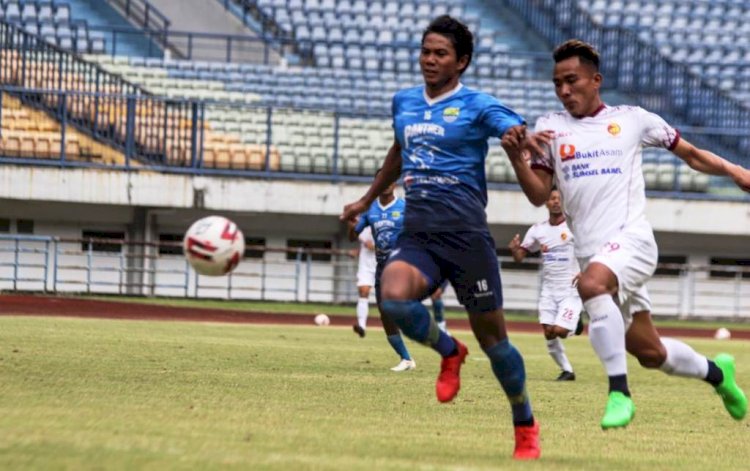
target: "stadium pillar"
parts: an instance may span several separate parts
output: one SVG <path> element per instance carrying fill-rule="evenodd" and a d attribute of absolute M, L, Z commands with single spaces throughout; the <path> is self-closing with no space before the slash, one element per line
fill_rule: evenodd
<path fill-rule="evenodd" d="M 145 289 L 145 269 L 146 247 L 144 242 L 151 239 L 148 235 L 148 208 L 136 207 L 134 209 L 131 223 L 127 226 L 127 239 L 132 242 L 127 246 L 126 271 L 126 293 L 129 295 L 150 295 Z"/>

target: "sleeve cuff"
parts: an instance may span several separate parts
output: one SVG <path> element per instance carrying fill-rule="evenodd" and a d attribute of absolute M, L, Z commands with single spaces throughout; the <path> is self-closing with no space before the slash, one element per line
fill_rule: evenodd
<path fill-rule="evenodd" d="M 673 151 L 681 139 L 681 134 L 679 130 L 675 129 L 676 134 L 671 144 L 669 145 L 668 150 Z"/>

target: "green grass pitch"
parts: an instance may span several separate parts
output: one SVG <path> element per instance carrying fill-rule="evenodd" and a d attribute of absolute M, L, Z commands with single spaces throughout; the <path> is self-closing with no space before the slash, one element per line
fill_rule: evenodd
<path fill-rule="evenodd" d="M 510 459 L 513 443 L 509 407 L 471 333 L 457 332 L 470 348 L 460 393 L 454 404 L 438 404 L 433 393 L 439 358 L 425 347 L 408 342 L 419 369 L 398 375 L 387 370 L 397 362 L 380 331 L 372 331 L 361 341 L 347 328 L 300 326 L 295 327 L 17 317 L 0 317 L 0 470 L 103 469 L 380 470 L 486 470 L 509 469 L 554 470 L 568 469 L 637 470 L 748 469 L 750 458 L 750 421 L 732 421 L 709 386 L 699 381 L 674 378 L 643 369 L 631 361 L 631 386 L 638 410 L 629 429 L 604 432 L 597 426 L 605 402 L 606 380 L 586 338 L 574 338 L 565 343 L 578 375 L 577 382 L 561 384 L 551 381 L 557 374 L 541 335 L 512 335 L 512 339 L 524 355 L 535 414 L 542 424 L 542 460 L 534 463 L 515 463 Z M 750 389 L 750 348 L 746 342 L 690 340 L 691 345 L 709 355 L 728 350 L 738 358 L 738 379 Z"/>

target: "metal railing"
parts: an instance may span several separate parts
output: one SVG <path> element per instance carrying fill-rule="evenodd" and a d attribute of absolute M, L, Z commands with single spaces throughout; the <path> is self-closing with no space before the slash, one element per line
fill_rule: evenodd
<path fill-rule="evenodd" d="M 0 290 L 54 293 L 78 293 L 197 298 L 248 299 L 307 302 L 354 303 L 358 296 L 356 288 L 356 260 L 348 250 L 270 248 L 263 246 L 248 246 L 246 250 L 254 252 L 253 258 L 246 257 L 234 272 L 224 277 L 198 276 L 175 248 L 181 244 L 173 242 L 156 243 L 110 239 L 50 237 L 19 235 L 0 235 Z M 688 317 L 750 319 L 750 267 L 688 264 L 660 264 L 659 268 L 666 268 L 680 274 L 673 276 L 654 276 L 648 285 L 655 315 Z M 503 280 L 505 307 L 511 310 L 535 311 L 539 287 L 539 275 L 532 262 L 526 264 L 525 269 L 509 269 L 518 265 L 509 257 L 499 257 Z M 449 289 L 445 297 L 448 306 L 458 306 L 453 290 Z M 312 254 L 325 255 L 325 261 L 313 260 Z"/>
<path fill-rule="evenodd" d="M 147 30 L 153 30 L 166 32 L 171 24 L 167 17 L 152 4 L 147 0 L 106 0 L 120 10 L 126 18 L 132 20 L 139 26 Z"/>

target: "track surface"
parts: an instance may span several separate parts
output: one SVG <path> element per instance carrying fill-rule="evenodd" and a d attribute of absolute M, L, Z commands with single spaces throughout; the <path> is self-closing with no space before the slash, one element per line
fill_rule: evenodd
<path fill-rule="evenodd" d="M 214 322 L 235 323 L 305 325 L 313 324 L 314 314 L 306 314 L 257 312 L 223 309 L 177 307 L 113 301 L 92 300 L 61 297 L 24 295 L 0 295 L 0 315 L 61 316 L 70 317 L 141 320 Z M 713 337 L 714 330 L 706 328 L 691 328 L 659 327 L 661 335 L 679 337 Z M 540 326 L 533 322 L 508 321 L 508 330 L 519 332 L 540 332 Z M 353 316 L 330 316 L 331 325 L 350 326 L 354 320 Z M 468 319 L 450 319 L 449 324 L 451 329 L 470 329 Z M 750 330 L 733 329 L 732 338 L 750 340 Z M 379 326 L 379 320 L 373 317 L 369 322 L 374 326 Z"/>

